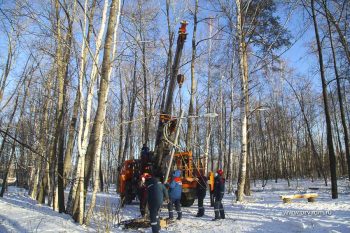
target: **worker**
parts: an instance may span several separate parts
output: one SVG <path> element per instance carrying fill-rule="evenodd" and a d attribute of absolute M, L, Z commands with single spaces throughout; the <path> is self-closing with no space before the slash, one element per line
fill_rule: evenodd
<path fill-rule="evenodd" d="M 149 164 L 150 160 L 149 156 L 150 152 L 149 148 L 146 143 L 144 143 L 142 148 L 141 151 L 141 166 L 142 172 L 146 172 L 147 169 Z"/>
<path fill-rule="evenodd" d="M 214 181 L 214 197 L 215 201 L 214 203 L 214 207 L 215 219 L 214 217 L 213 221 L 220 219 L 225 219 L 225 215 L 223 206 L 222 201 L 224 195 L 225 187 L 225 179 L 221 176 L 223 176 L 223 172 L 220 168 L 216 173 L 216 175 Z"/>
<path fill-rule="evenodd" d="M 172 179 L 169 185 L 169 197 L 170 201 L 168 204 L 169 215 L 169 219 L 172 220 L 174 217 L 173 211 L 173 207 L 174 205 L 178 215 L 177 220 L 181 220 L 182 216 L 181 207 L 180 200 L 181 202 L 182 186 L 182 182 L 180 177 L 181 175 L 181 171 L 179 170 L 175 170 L 177 171 L 174 171 Z"/>
<path fill-rule="evenodd" d="M 150 222 L 152 230 L 152 233 L 158 233 L 160 229 L 159 218 L 159 210 L 163 202 L 163 192 L 158 180 L 156 178 L 152 177 L 149 175 L 146 176 L 147 197 L 147 201 L 150 214 Z"/>
<path fill-rule="evenodd" d="M 156 177 L 158 177 L 159 178 L 158 185 L 160 185 L 162 192 L 163 196 L 163 200 L 167 203 L 169 202 L 169 198 L 168 191 L 165 185 L 164 184 L 164 176 L 162 172 L 161 171 L 156 173 Z"/>
<path fill-rule="evenodd" d="M 147 187 L 145 183 L 146 181 L 146 177 L 150 175 L 147 173 L 143 173 L 145 174 L 142 174 L 138 192 L 139 196 L 140 204 L 140 212 L 142 217 L 145 217 L 146 212 L 147 198 Z"/>
<path fill-rule="evenodd" d="M 150 151 L 150 150 L 146 143 L 144 143 L 142 148 L 141 151 L 141 158 L 144 157 L 148 157 L 148 155 Z"/>
<path fill-rule="evenodd" d="M 204 199 L 206 195 L 207 185 L 207 177 L 202 174 L 198 170 L 197 177 L 197 186 L 196 190 L 198 199 L 198 212 L 196 216 L 197 217 L 202 217 L 204 214 L 205 210 L 203 204 Z"/>

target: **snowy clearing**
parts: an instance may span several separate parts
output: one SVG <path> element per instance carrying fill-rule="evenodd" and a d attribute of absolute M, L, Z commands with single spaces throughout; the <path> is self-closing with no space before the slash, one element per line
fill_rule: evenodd
<path fill-rule="evenodd" d="M 330 187 L 325 187 L 322 181 L 311 182 L 306 180 L 302 182 L 292 181 L 289 188 L 284 180 L 277 183 L 270 181 L 263 189 L 258 183 L 256 188 L 252 186 L 252 196 L 246 198 L 246 202 L 238 204 L 233 202 L 233 195 L 226 194 L 224 201 L 224 206 L 226 213 L 226 220 L 211 222 L 214 215 L 213 208 L 209 207 L 209 198 L 205 199 L 206 212 L 203 218 L 194 217 L 197 211 L 196 203 L 191 207 L 183 208 L 183 219 L 172 224 L 166 229 L 162 229 L 162 232 L 213 232 L 320 232 L 345 232 L 350 232 L 350 188 L 348 182 L 342 179 L 338 182 L 339 190 L 339 200 L 330 199 Z M 150 228 L 134 230 L 123 230 L 117 224 L 116 216 L 123 220 L 139 217 L 138 202 L 127 206 L 116 215 L 119 198 L 116 193 L 99 193 L 98 202 L 92 224 L 89 228 L 75 224 L 68 215 L 60 214 L 43 205 L 39 205 L 26 196 L 26 190 L 10 187 L 9 193 L 0 202 L 0 232 L 104 232 L 108 231 L 115 232 L 151 232 Z M 306 199 L 293 200 L 291 204 L 283 204 L 280 195 L 302 193 L 306 192 L 319 193 L 315 203 L 308 203 Z M 167 209 L 162 209 L 160 216 L 167 217 Z"/>

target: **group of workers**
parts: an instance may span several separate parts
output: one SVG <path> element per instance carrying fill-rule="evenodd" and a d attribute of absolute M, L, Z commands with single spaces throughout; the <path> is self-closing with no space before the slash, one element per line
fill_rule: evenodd
<path fill-rule="evenodd" d="M 146 206 L 148 203 L 148 206 L 150 221 L 153 233 L 159 232 L 160 228 L 159 213 L 160 208 L 164 201 L 168 203 L 169 218 L 171 221 L 174 217 L 174 206 L 177 213 L 177 220 L 181 220 L 182 216 L 181 205 L 181 195 L 182 191 L 181 172 L 179 169 L 174 172 L 170 182 L 165 184 L 162 175 L 158 175 L 152 176 L 148 173 L 144 173 L 141 178 L 140 191 L 139 195 L 140 201 L 140 207 L 141 215 L 144 216 L 146 212 Z M 222 203 L 222 199 L 224 195 L 225 185 L 225 181 L 222 170 L 218 170 L 215 174 L 213 195 L 214 197 L 214 210 L 215 216 L 214 221 L 220 219 L 225 219 L 224 209 Z M 196 217 L 202 217 L 205 211 L 203 201 L 206 195 L 207 187 L 207 178 L 199 173 L 198 172 L 197 183 L 198 211 Z"/>

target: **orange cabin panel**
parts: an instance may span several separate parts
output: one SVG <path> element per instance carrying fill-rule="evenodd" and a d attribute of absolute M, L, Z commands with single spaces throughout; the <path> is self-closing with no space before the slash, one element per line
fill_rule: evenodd
<path fill-rule="evenodd" d="M 125 191 L 126 181 L 132 179 L 134 166 L 135 162 L 135 160 L 126 160 L 121 170 L 119 178 L 119 191 L 120 193 L 124 193 Z"/>

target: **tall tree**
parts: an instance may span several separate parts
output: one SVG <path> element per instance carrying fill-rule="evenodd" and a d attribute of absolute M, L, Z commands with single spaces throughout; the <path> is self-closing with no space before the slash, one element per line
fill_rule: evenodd
<path fill-rule="evenodd" d="M 350 153 L 349 136 L 345 114 L 343 97 L 341 89 L 341 85 L 340 76 L 338 71 L 336 55 L 334 46 L 333 41 L 333 35 L 329 18 L 329 14 L 327 12 L 326 16 L 328 28 L 329 38 L 330 36 L 330 42 L 332 54 L 333 64 L 336 81 L 337 87 L 337 93 L 338 97 L 340 114 L 341 117 L 341 121 L 343 129 L 345 148 L 345 150 L 347 162 L 348 173 L 349 179 L 350 177 Z M 323 1 L 323 5 L 326 10 L 327 10 L 327 5 L 326 1 Z"/>
<path fill-rule="evenodd" d="M 250 115 L 249 94 L 249 55 L 249 45 L 253 45 L 258 48 L 258 52 L 262 54 L 265 59 L 260 60 L 263 65 L 269 62 L 266 58 L 269 54 L 274 61 L 273 51 L 282 47 L 290 45 L 289 38 L 289 33 L 279 22 L 279 18 L 275 16 L 276 6 L 275 1 L 271 0 L 264 1 L 252 0 L 254 1 L 236 0 L 236 8 L 237 16 L 236 29 L 239 64 L 239 74 L 241 82 L 241 101 L 240 105 L 241 111 L 241 150 L 237 190 L 237 201 L 242 201 L 245 183 L 246 181 L 248 149 L 248 119 Z"/>
<path fill-rule="evenodd" d="M 196 95 L 196 83 L 195 74 L 196 54 L 196 48 L 197 44 L 196 40 L 197 28 L 198 21 L 197 17 L 198 13 L 198 0 L 195 0 L 195 3 L 193 15 L 193 24 L 192 45 L 191 66 L 191 83 L 190 96 L 190 100 L 188 114 L 189 116 L 193 116 L 194 114 L 194 107 Z M 186 145 L 187 149 L 191 149 L 193 130 L 193 121 L 191 117 L 188 117 L 187 120 L 187 128 L 186 141 Z"/>
<path fill-rule="evenodd" d="M 89 210 L 89 214 L 86 218 L 86 222 L 88 223 L 91 216 L 91 212 L 95 205 L 96 193 L 99 187 L 98 183 L 99 171 L 100 166 L 99 166 L 103 135 L 106 112 L 107 101 L 109 89 L 111 75 L 112 63 L 115 55 L 116 44 L 114 43 L 116 40 L 116 35 L 119 22 L 119 18 L 121 10 L 121 4 L 120 0 L 112 0 L 110 10 L 105 38 L 104 49 L 101 72 L 101 78 L 99 87 L 97 108 L 90 137 L 86 155 L 90 164 L 87 164 L 88 169 L 92 167 L 91 163 L 94 161 L 94 174 L 95 179 L 94 186 L 94 191 L 92 199 Z M 92 169 L 85 171 L 85 188 L 86 188 L 92 172 Z"/>
<path fill-rule="evenodd" d="M 331 175 L 332 197 L 334 199 L 338 198 L 337 184 L 336 165 L 336 159 L 334 149 L 332 134 L 332 125 L 330 116 L 329 112 L 328 101 L 327 86 L 327 82 L 325 77 L 325 73 L 324 69 L 322 47 L 320 38 L 318 30 L 318 25 L 316 16 L 315 11 L 315 0 L 311 0 L 311 5 L 312 17 L 314 26 L 314 30 L 316 38 L 318 54 L 320 73 L 321 80 L 322 84 L 322 89 L 324 108 L 325 115 L 326 121 L 327 143 L 329 159 L 330 169 Z"/>

